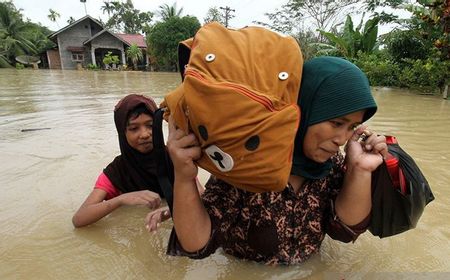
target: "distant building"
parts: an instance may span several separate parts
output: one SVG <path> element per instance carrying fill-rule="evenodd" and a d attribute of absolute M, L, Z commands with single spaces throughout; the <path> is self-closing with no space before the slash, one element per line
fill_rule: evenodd
<path fill-rule="evenodd" d="M 54 41 L 57 46 L 55 49 L 47 50 L 47 58 L 50 69 L 77 69 L 77 67 L 85 67 L 89 64 L 94 64 L 99 66 L 103 66 L 103 58 L 109 51 L 118 56 L 122 64 L 127 64 L 125 52 L 132 44 L 136 44 L 143 52 L 145 64 L 147 61 L 147 48 L 144 37 L 139 34 L 117 34 L 105 29 L 99 21 L 88 15 L 49 35 L 49 38 Z"/>

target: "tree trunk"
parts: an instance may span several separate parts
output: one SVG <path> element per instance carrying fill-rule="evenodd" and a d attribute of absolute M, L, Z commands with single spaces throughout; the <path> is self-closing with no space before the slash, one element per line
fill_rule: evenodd
<path fill-rule="evenodd" d="M 446 84 L 443 91 L 443 98 L 446 99 L 448 98 L 448 92 L 449 84 Z"/>

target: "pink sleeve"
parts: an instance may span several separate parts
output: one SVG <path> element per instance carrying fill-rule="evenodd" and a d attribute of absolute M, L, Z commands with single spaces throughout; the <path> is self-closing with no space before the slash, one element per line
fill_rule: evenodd
<path fill-rule="evenodd" d="M 104 199 L 108 200 L 117 196 L 121 194 L 121 192 L 115 187 L 107 176 L 102 172 L 98 177 L 96 182 L 95 185 L 94 189 L 99 189 L 104 190 L 107 194 L 106 198 Z"/>

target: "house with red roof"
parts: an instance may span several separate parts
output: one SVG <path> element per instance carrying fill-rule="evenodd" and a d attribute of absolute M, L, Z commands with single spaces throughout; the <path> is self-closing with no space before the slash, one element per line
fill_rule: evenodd
<path fill-rule="evenodd" d="M 57 47 L 47 51 L 47 58 L 50 69 L 72 69 L 85 68 L 90 64 L 104 67 L 103 63 L 103 59 L 108 52 L 118 56 L 121 64 L 124 65 L 132 62 L 127 60 L 126 53 L 126 49 L 135 44 L 142 50 L 143 54 L 144 60 L 139 63 L 146 66 L 148 60 L 147 51 L 147 47 L 144 36 L 140 34 L 124 34 L 116 33 L 104 28 L 102 24 L 97 20 L 88 15 L 49 35 L 49 38 L 54 41 Z"/>

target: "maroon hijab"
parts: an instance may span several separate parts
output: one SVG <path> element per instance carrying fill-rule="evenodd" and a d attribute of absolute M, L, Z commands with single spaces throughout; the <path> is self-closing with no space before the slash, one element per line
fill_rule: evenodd
<path fill-rule="evenodd" d="M 116 127 L 118 133 L 121 155 L 117 156 L 103 171 L 117 189 L 124 193 L 142 190 L 149 190 L 157 193 L 162 197 L 162 192 L 157 179 L 156 171 L 157 165 L 153 151 L 147 154 L 141 153 L 130 146 L 127 141 L 125 133 L 128 120 L 130 114 L 136 107 L 144 105 L 148 110 L 152 116 L 157 107 L 155 103 L 151 98 L 135 94 L 130 94 L 119 101 L 115 107 L 114 112 L 114 119 Z"/>

